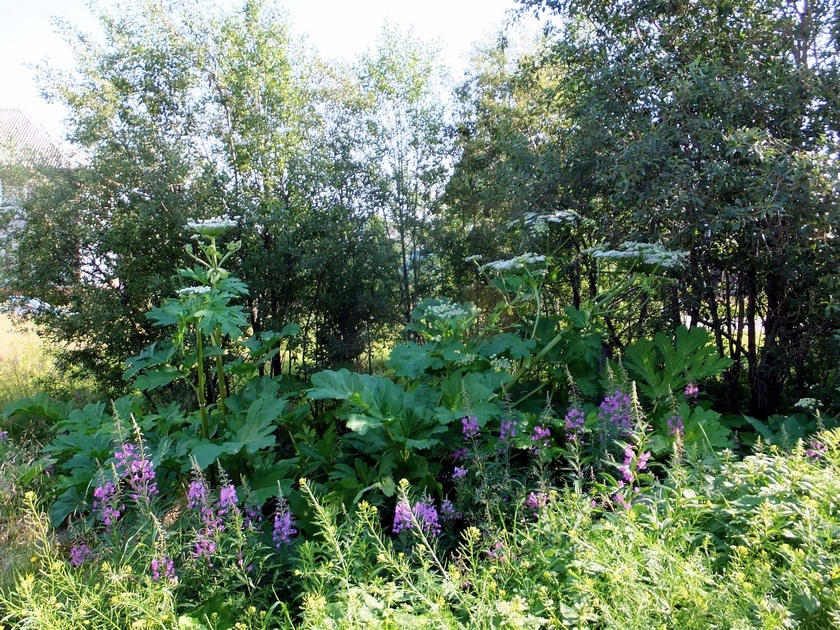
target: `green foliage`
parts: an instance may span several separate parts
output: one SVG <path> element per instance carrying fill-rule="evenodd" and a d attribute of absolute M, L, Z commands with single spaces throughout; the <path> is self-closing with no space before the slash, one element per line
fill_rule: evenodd
<path fill-rule="evenodd" d="M 712 334 L 703 328 L 695 327 L 689 329 L 681 325 L 674 332 L 673 339 L 669 339 L 664 333 L 657 333 L 652 340 L 642 338 L 626 348 L 624 363 L 642 393 L 655 405 L 665 400 L 675 392 L 681 392 L 689 384 L 718 375 L 731 365 L 732 360 L 726 357 L 721 357 L 712 343 Z"/>

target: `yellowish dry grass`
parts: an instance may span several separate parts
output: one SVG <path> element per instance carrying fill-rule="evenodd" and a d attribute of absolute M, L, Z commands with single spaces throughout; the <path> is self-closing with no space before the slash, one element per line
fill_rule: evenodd
<path fill-rule="evenodd" d="M 46 375 L 49 371 L 50 361 L 43 343 L 33 331 L 23 329 L 15 325 L 11 318 L 5 314 L 0 314 L 0 405 L 21 397 L 33 395 L 36 391 L 38 378 Z"/>

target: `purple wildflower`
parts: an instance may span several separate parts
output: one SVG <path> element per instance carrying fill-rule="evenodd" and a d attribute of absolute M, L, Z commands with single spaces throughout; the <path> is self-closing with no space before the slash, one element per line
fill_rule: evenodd
<path fill-rule="evenodd" d="M 229 508 L 237 506 L 238 498 L 235 488 L 231 483 L 221 488 L 218 503 L 218 513 L 221 515 L 225 514 Z"/>
<path fill-rule="evenodd" d="M 448 499 L 443 499 L 441 504 L 440 515 L 443 520 L 446 521 L 455 519 L 457 515 L 453 503 Z"/>
<path fill-rule="evenodd" d="M 206 482 L 200 478 L 196 478 L 191 481 L 188 491 L 188 508 L 191 509 L 199 508 L 205 506 L 207 503 L 208 488 Z"/>
<path fill-rule="evenodd" d="M 624 460 L 623 464 L 619 466 L 619 470 L 621 471 L 623 478 L 628 484 L 632 484 L 636 479 L 638 472 L 647 469 L 648 462 L 651 456 L 651 452 L 647 451 L 637 457 L 632 445 L 626 445 L 624 452 Z"/>
<path fill-rule="evenodd" d="M 154 467 L 151 461 L 146 458 L 146 451 L 141 446 L 138 453 L 138 447 L 131 443 L 120 444 L 115 453 L 115 467 L 119 476 L 126 480 L 127 485 L 132 491 L 130 495 L 133 500 L 147 500 L 158 493 L 155 477 Z"/>
<path fill-rule="evenodd" d="M 76 568 L 80 567 L 89 559 L 94 555 L 90 547 L 84 543 L 80 543 L 80 544 L 72 546 L 69 553 L 70 557 L 69 562 L 70 566 Z"/>
<path fill-rule="evenodd" d="M 827 446 L 821 443 L 815 439 L 811 439 L 808 443 L 809 448 L 805 450 L 805 454 L 809 457 L 815 459 L 819 459 L 823 457 L 827 451 Z"/>
<path fill-rule="evenodd" d="M 110 481 L 104 481 L 102 485 L 95 487 L 93 494 L 94 496 L 93 509 L 102 520 L 106 527 L 106 531 L 110 532 L 113 525 L 121 516 L 121 512 L 123 506 L 119 504 L 119 498 L 116 486 Z"/>
<path fill-rule="evenodd" d="M 490 559 L 496 562 L 502 563 L 506 562 L 506 557 L 504 554 L 504 543 L 500 541 L 496 541 L 491 548 L 487 550 L 487 554 Z"/>
<path fill-rule="evenodd" d="M 405 500 L 400 500 L 396 506 L 393 526 L 392 530 L 394 534 L 399 534 L 402 532 L 411 528 L 411 519 L 412 517 L 410 504 Z"/>
<path fill-rule="evenodd" d="M 676 437 L 684 435 L 684 426 L 682 416 L 678 414 L 672 414 L 666 421 L 669 436 Z"/>
<path fill-rule="evenodd" d="M 692 404 L 696 404 L 699 393 L 699 389 L 697 385 L 693 383 L 689 383 L 686 387 L 684 393 L 687 400 Z"/>
<path fill-rule="evenodd" d="M 400 500 L 397 504 L 395 511 L 394 523 L 392 529 L 393 533 L 398 534 L 412 528 L 412 519 L 416 520 L 422 531 L 429 535 L 436 536 L 440 533 L 441 527 L 438 518 L 438 513 L 432 502 L 417 502 L 412 508 L 406 500 Z"/>
<path fill-rule="evenodd" d="M 462 432 L 465 439 L 472 440 L 478 437 L 480 433 L 480 430 L 476 416 L 467 416 L 462 419 Z"/>
<path fill-rule="evenodd" d="M 550 447 L 551 441 L 551 434 L 549 429 L 536 424 L 531 437 L 531 441 L 535 443 L 535 450 L 539 447 L 546 448 Z"/>
<path fill-rule="evenodd" d="M 629 502 L 620 491 L 614 494 L 611 498 L 612 501 L 620 507 L 628 511 L 631 507 L 631 504 Z M 624 482 L 620 482 L 619 485 L 622 486 Z"/>
<path fill-rule="evenodd" d="M 441 527 L 438 520 L 438 513 L 432 502 L 419 502 L 414 505 L 413 512 L 415 517 L 423 531 L 429 535 L 436 536 L 440 533 Z"/>
<path fill-rule="evenodd" d="M 585 416 L 582 410 L 576 407 L 572 407 L 566 414 L 564 419 L 565 427 L 565 436 L 568 443 L 584 444 L 582 438 L 585 428 Z"/>
<path fill-rule="evenodd" d="M 275 512 L 272 539 L 276 547 L 280 548 L 282 544 L 287 544 L 291 542 L 292 538 L 297 532 L 292 514 L 284 497 L 280 497 Z"/>
<path fill-rule="evenodd" d="M 244 505 L 244 527 L 258 527 L 262 522 L 263 516 L 259 505 L 249 502 Z"/>
<path fill-rule="evenodd" d="M 460 460 L 466 458 L 469 454 L 468 448 L 462 448 L 458 449 L 452 453 L 452 458 L 456 460 Z"/>
<path fill-rule="evenodd" d="M 4 430 L 0 432 L 0 442 L 4 442 L 7 441 L 8 437 L 8 432 Z"/>
<path fill-rule="evenodd" d="M 464 477 L 468 474 L 468 469 L 456 466 L 453 471 L 452 476 L 453 479 L 460 479 Z"/>
<path fill-rule="evenodd" d="M 538 514 L 541 509 L 547 505 L 548 501 L 548 495 L 544 492 L 531 492 L 526 500 L 526 506 L 533 511 L 534 515 Z"/>
<path fill-rule="evenodd" d="M 633 426 L 632 404 L 629 395 L 617 389 L 612 395 L 606 396 L 600 405 L 597 413 L 599 421 L 602 442 L 606 443 L 615 438 L 628 434 Z"/>
<path fill-rule="evenodd" d="M 501 421 L 499 441 L 504 444 L 511 442 L 515 439 L 517 432 L 517 421 L 510 419 L 505 419 Z"/>
<path fill-rule="evenodd" d="M 169 581 L 174 581 L 176 578 L 174 563 L 172 559 L 168 557 L 163 557 L 159 559 L 157 558 L 152 559 L 150 565 L 153 580 L 158 581 L 162 579 Z"/>
<path fill-rule="evenodd" d="M 214 554 L 216 550 L 216 542 L 201 535 L 200 534 L 194 546 L 193 555 L 195 557 L 208 557 Z"/>

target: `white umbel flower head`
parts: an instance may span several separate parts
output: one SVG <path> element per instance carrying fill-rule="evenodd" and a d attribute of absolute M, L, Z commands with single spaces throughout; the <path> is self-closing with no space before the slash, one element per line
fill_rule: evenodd
<path fill-rule="evenodd" d="M 177 293 L 182 296 L 194 295 L 198 295 L 207 293 L 211 291 L 211 286 L 194 286 L 192 287 L 188 287 L 182 288 L 177 290 Z"/>
<path fill-rule="evenodd" d="M 209 237 L 218 237 L 227 230 L 236 226 L 238 222 L 234 219 L 219 217 L 207 219 L 187 222 L 187 228 L 201 235 Z"/>

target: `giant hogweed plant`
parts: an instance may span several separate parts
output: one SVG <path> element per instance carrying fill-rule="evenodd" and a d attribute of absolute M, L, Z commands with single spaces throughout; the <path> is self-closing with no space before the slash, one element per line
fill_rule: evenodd
<path fill-rule="evenodd" d="M 133 381 L 136 388 L 147 395 L 157 391 L 164 400 L 178 386 L 192 392 L 194 402 L 185 408 L 174 402 L 159 404 L 152 412 L 140 397 L 129 396 L 115 400 L 109 410 L 102 402 L 75 409 L 40 396 L 24 399 L 6 408 L 5 417 L 25 414 L 44 417 L 55 423 L 56 437 L 45 449 L 47 464 L 54 463 L 59 471 L 56 484 L 57 499 L 50 513 L 56 525 L 83 505 L 97 471 L 113 458 L 113 444 L 120 441 L 120 419 L 132 418 L 148 440 L 154 461 L 161 467 L 162 485 L 173 484 L 195 464 L 203 471 L 218 460 L 238 482 L 246 478 L 260 498 L 265 499 L 275 491 L 277 482 L 293 467 L 293 460 L 278 461 L 277 437 L 278 421 L 287 408 L 288 394 L 281 392 L 279 383 L 263 374 L 262 366 L 276 354 L 282 341 L 300 330 L 292 324 L 279 333 L 265 332 L 257 336 L 249 335 L 244 309 L 234 301 L 248 292 L 245 283 L 230 275 L 224 264 L 240 249 L 237 241 L 221 247 L 217 241 L 234 222 L 216 219 L 188 224 L 188 228 L 196 232 L 197 245 L 186 245 L 187 253 L 196 264 L 190 269 L 178 269 L 178 275 L 191 283 L 147 314 L 157 327 L 172 330 L 170 337 L 149 346 L 140 354 L 128 359 L 124 378 Z"/>
<path fill-rule="evenodd" d="M 606 362 L 603 374 L 597 369 L 602 360 L 603 318 L 622 294 L 638 280 L 632 273 L 607 292 L 575 308 L 568 306 L 561 315 L 547 315 L 541 306 L 544 257 L 526 255 L 480 266 L 502 298 L 491 312 L 483 315 L 473 303 L 460 304 L 444 299 L 426 299 L 417 306 L 408 327 L 416 339 L 395 346 L 388 361 L 391 377 L 329 370 L 314 374 L 308 397 L 316 401 L 333 401 L 331 419 L 345 430 L 341 439 L 347 461 L 332 462 L 332 471 L 321 471 L 321 480 L 328 475 L 333 497 L 354 504 L 373 489 L 382 494 L 366 497 L 377 504 L 395 493 L 395 479 L 406 478 L 421 491 L 444 495 L 454 480 L 452 468 L 466 470 L 452 458 L 471 450 L 473 463 L 485 462 L 479 475 L 483 480 L 488 470 L 498 470 L 511 481 L 510 455 L 527 469 L 528 457 L 515 457 L 540 446 L 540 460 L 547 466 L 565 456 L 578 473 L 593 468 L 604 469 L 604 460 L 621 465 L 624 447 L 616 444 L 627 436 L 635 421 L 630 406 L 631 381 L 618 363 L 616 378 Z M 709 357 L 694 344 L 693 352 L 670 379 L 678 384 L 698 374 L 693 357 L 705 362 Z M 703 412 L 678 406 L 680 438 L 688 442 L 699 438 L 690 418 Z M 667 427 L 667 421 L 656 416 L 654 425 L 662 430 L 653 442 L 658 454 L 665 454 L 674 442 L 676 430 Z M 555 409 L 576 410 L 579 431 Z M 499 440 L 476 440 L 472 430 L 465 432 L 463 423 L 468 421 L 481 436 L 497 435 Z M 506 464 L 499 466 L 498 442 L 505 443 Z M 597 438 L 583 447 L 582 430 Z M 576 402 L 567 393 L 570 380 L 577 394 Z M 603 397 L 600 406 L 588 401 Z M 715 372 L 707 366 L 702 376 Z M 519 484 L 527 473 L 522 469 Z"/>

